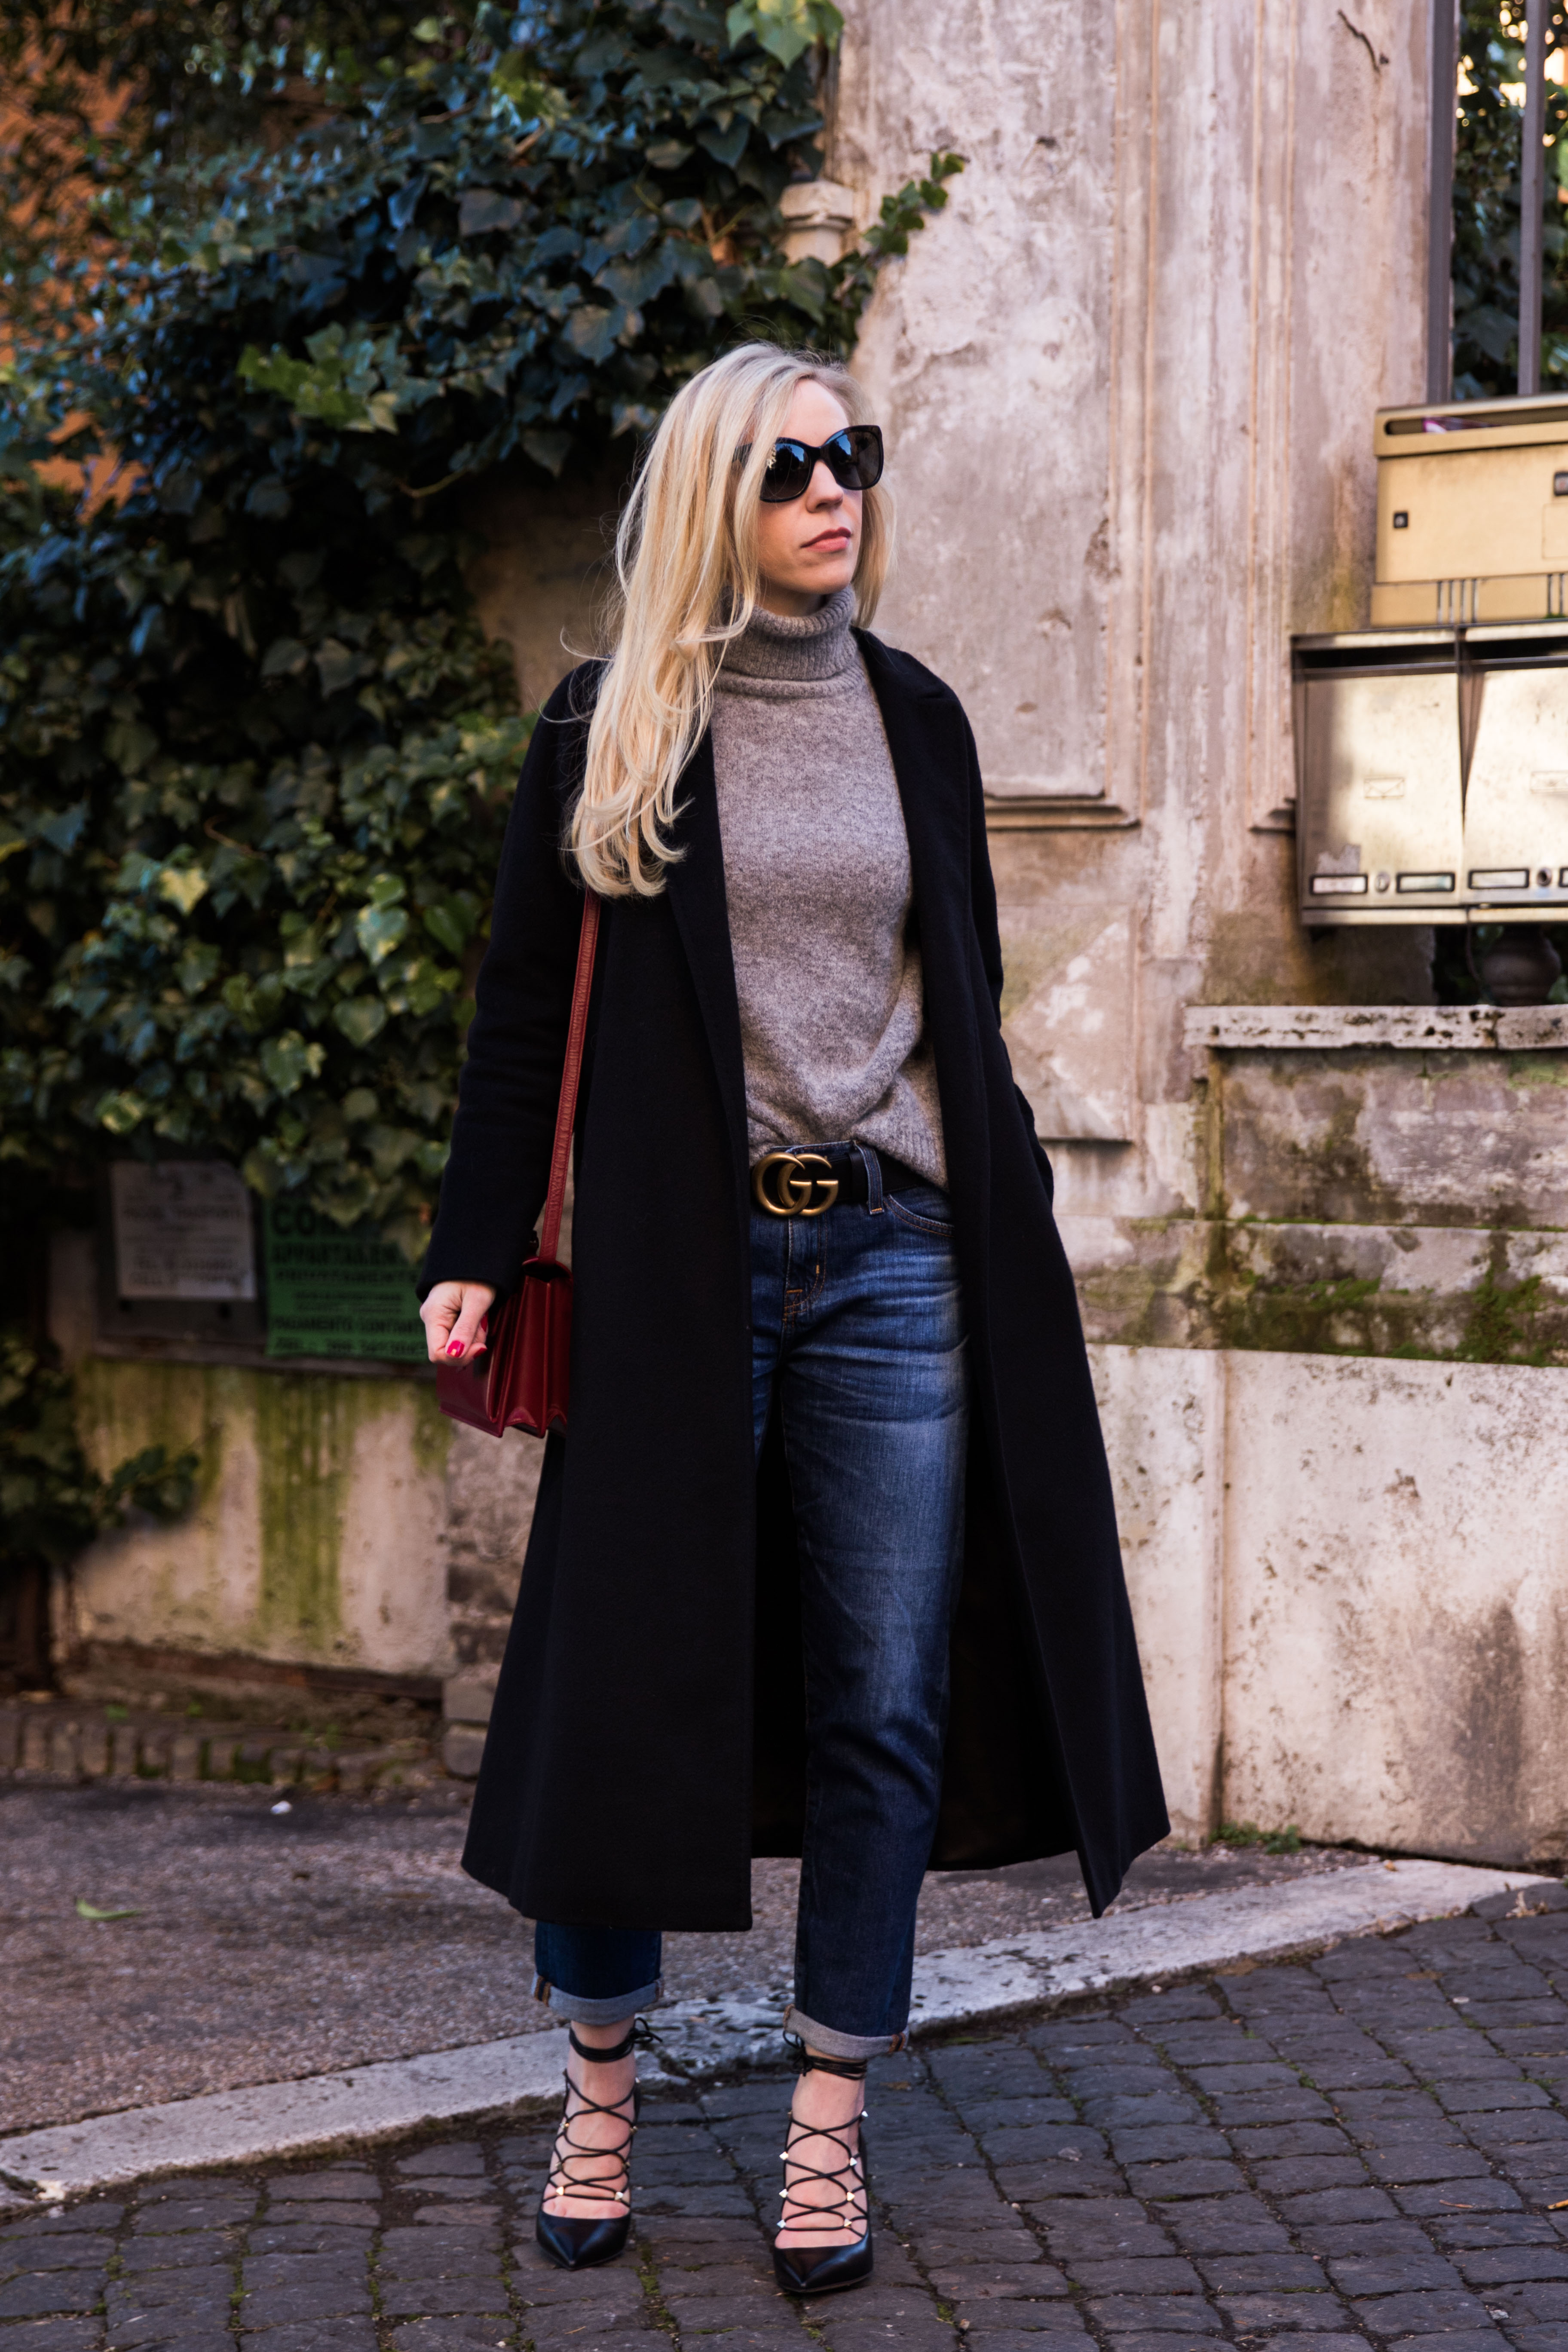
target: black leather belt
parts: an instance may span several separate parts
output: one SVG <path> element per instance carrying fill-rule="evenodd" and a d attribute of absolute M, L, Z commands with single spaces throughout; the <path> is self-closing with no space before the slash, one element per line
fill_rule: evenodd
<path fill-rule="evenodd" d="M 768 1152 L 752 1170 L 752 1188 L 756 1205 L 776 1217 L 816 1216 L 836 1204 L 865 1204 L 869 1197 L 869 1181 L 861 1147 L 803 1148 Z M 931 1181 L 889 1153 L 876 1152 L 883 1193 L 895 1193 Z"/>

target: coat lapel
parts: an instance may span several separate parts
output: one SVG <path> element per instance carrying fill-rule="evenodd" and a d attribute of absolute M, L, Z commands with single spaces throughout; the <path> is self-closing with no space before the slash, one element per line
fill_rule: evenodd
<path fill-rule="evenodd" d="M 730 931 L 711 736 L 706 731 L 691 755 L 680 782 L 674 841 L 683 855 L 668 869 L 667 890 L 693 980 L 721 1095 L 740 1188 L 745 1192 L 749 1163 L 743 1057 Z"/>
<path fill-rule="evenodd" d="M 910 838 L 910 870 L 922 953 L 942 959 L 956 949 L 969 909 L 969 810 L 963 803 L 966 764 L 957 705 L 942 688 L 900 675 L 885 645 L 858 628 L 855 633 L 881 714 L 902 808 L 902 826 Z M 960 963 L 956 972 L 942 974 L 954 983 L 954 1001 L 964 975 Z"/>
<path fill-rule="evenodd" d="M 914 900 L 922 939 L 949 923 L 967 898 L 969 884 L 968 836 L 963 792 L 966 765 L 953 703 L 935 683 L 927 688 L 898 674 L 886 646 L 858 628 L 855 632 L 881 713 L 900 793 L 910 848 Z"/>
<path fill-rule="evenodd" d="M 962 711 L 947 689 L 865 632 L 855 632 L 879 705 L 900 793 L 910 851 L 913 902 L 922 963 L 926 1024 L 932 1045 L 946 1139 L 950 1188 L 962 1203 L 965 1236 L 973 1246 L 983 1245 L 987 1225 L 989 1175 L 977 1084 L 981 1062 L 973 987 L 973 929 L 968 800 L 969 765 Z"/>

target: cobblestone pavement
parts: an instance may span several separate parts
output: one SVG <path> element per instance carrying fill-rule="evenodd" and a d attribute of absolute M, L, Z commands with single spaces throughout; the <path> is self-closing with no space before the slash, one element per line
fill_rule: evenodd
<path fill-rule="evenodd" d="M 0 2352 L 459 2352 L 531 2343 L 537 2352 L 958 2352 L 958 2338 L 990 2352 L 1171 2352 L 1313 2339 L 1299 2352 L 1353 2352 L 1365 2342 L 1456 2352 L 1568 2352 L 1568 2126 L 1557 2100 L 1568 2079 L 1568 1910 L 1540 1916 L 1448 1921 L 1342 1946 L 1310 1965 L 1255 1968 L 880 2061 L 871 2088 L 868 2150 L 879 2229 L 877 2281 L 868 2289 L 797 2307 L 774 2292 L 761 2224 L 774 2208 L 785 2083 L 778 2074 L 647 2097 L 636 2154 L 637 2240 L 621 2264 L 574 2278 L 544 2265 L 531 2237 L 550 2126 L 488 2129 L 355 2162 L 169 2180 L 0 2228 Z"/>

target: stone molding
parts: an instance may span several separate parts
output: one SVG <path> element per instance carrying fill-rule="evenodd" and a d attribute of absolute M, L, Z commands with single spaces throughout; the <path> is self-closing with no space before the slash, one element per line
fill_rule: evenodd
<path fill-rule="evenodd" d="M 1331 1006 L 1189 1006 L 1184 1016 L 1184 1044 L 1192 1050 L 1341 1050 L 1383 1046 L 1405 1050 L 1521 1051 L 1568 1049 L 1568 1004 L 1508 1008 L 1479 1004 L 1434 1007 L 1350 1005 Z"/>
<path fill-rule="evenodd" d="M 780 198 L 780 213 L 789 226 L 779 239 L 787 261 L 793 264 L 811 257 L 830 268 L 841 258 L 857 231 L 857 192 L 829 180 L 822 179 L 786 185 Z"/>

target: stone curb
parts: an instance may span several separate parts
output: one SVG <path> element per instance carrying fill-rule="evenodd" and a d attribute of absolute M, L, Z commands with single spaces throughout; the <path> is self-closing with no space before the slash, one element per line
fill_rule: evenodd
<path fill-rule="evenodd" d="M 1099 1993 L 1121 1991 L 1226 1966 L 1318 1950 L 1345 1936 L 1393 1931 L 1419 1920 L 1458 1913 L 1488 1897 L 1533 1885 L 1558 1885 L 1535 1874 L 1429 1861 L 1371 1862 L 1318 1876 L 1184 1898 L 1061 1928 L 923 1956 L 915 1966 L 910 2032 L 918 2035 Z M 784 1985 L 750 1997 L 660 2011 L 657 2023 L 668 2054 L 683 2074 L 709 2074 L 729 2064 L 777 2062 L 779 2024 L 790 1993 Z"/>
<path fill-rule="evenodd" d="M 1321 1876 L 1193 1897 L 1052 1931 L 926 1956 L 916 1963 L 912 2032 L 922 2034 L 1098 1993 L 1123 1990 L 1212 1969 L 1308 1953 L 1351 1936 L 1392 1932 L 1420 1920 L 1454 1915 L 1484 1898 L 1556 1881 L 1457 1864 L 1415 1861 L 1357 1866 Z M 476 2120 L 558 2095 L 566 2034 L 555 2030 L 296 2081 L 268 2084 L 113 2114 L 0 2139 L 0 2181 L 47 2201 L 160 2174 L 317 2154 L 457 2119 Z M 659 2074 L 669 2081 L 697 2079 L 739 2063 L 780 2063 L 779 2024 L 787 1994 L 781 1988 L 748 1999 L 668 2009 L 659 2015 Z"/>

